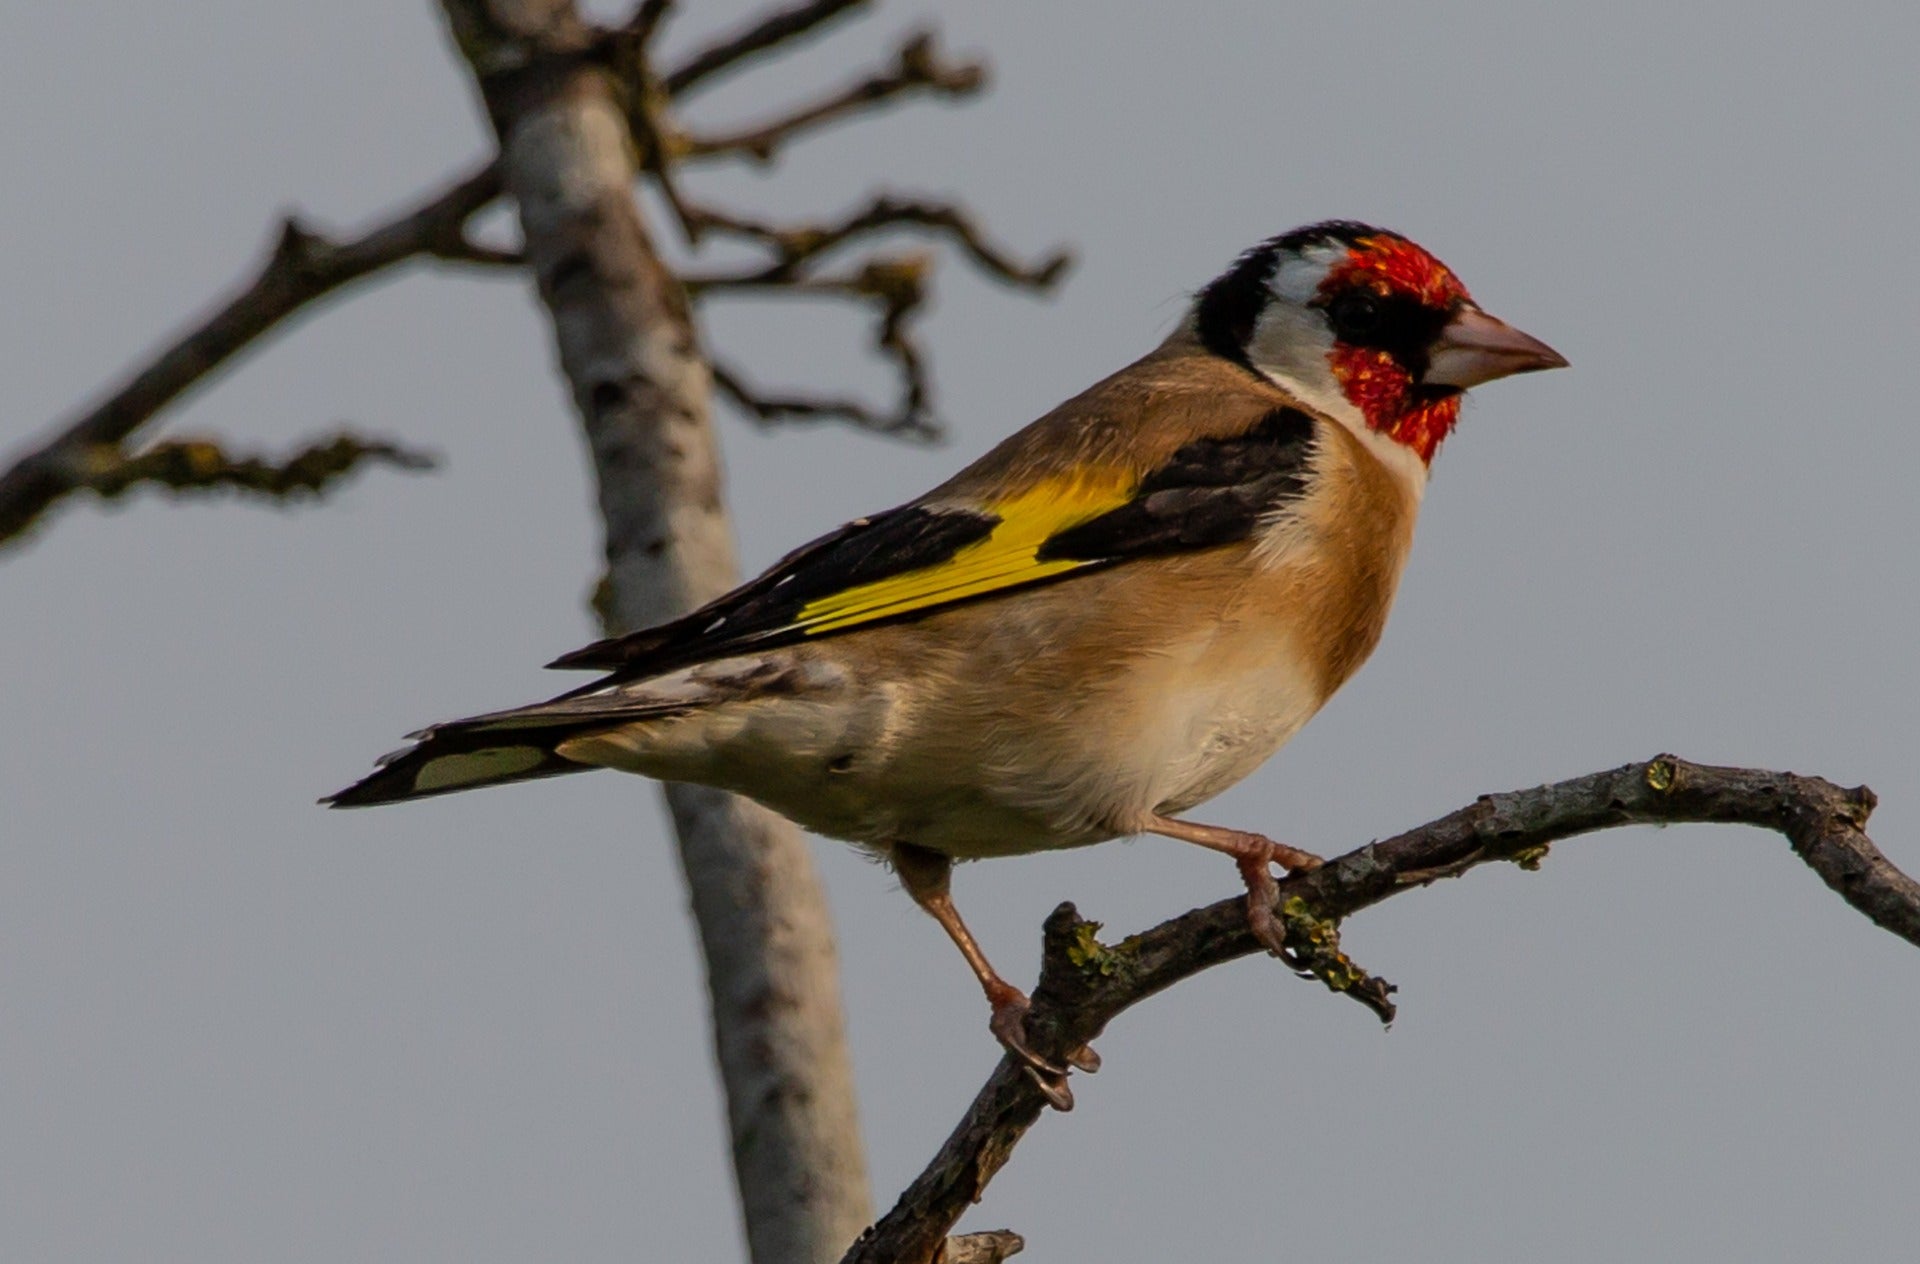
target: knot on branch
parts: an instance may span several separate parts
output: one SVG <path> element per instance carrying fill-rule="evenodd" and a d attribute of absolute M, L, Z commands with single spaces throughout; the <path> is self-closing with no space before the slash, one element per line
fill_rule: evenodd
<path fill-rule="evenodd" d="M 899 50 L 895 79 L 926 85 L 944 95 L 961 96 L 982 90 L 987 84 L 987 73 L 983 62 L 942 63 L 936 43 L 936 33 L 931 30 L 923 30 L 912 35 Z"/>
<path fill-rule="evenodd" d="M 324 272 L 328 254 L 336 247 L 321 234 L 307 227 L 296 214 L 290 213 L 283 217 L 279 232 L 270 253 L 269 270 L 283 273 L 290 279 L 309 279 Z"/>
<path fill-rule="evenodd" d="M 1095 1018 L 1091 1006 L 1104 987 L 1130 982 L 1131 972 L 1126 945 L 1109 946 L 1098 938 L 1102 923 L 1082 917 L 1072 901 L 1059 904 L 1043 923 L 1041 967 L 1026 1024 L 1029 1039 L 1038 1053 L 1059 1062 L 1067 1052 L 1096 1038 L 1104 1027 L 1104 1018 Z"/>
<path fill-rule="evenodd" d="M 1103 923 L 1082 917 L 1075 904 L 1069 901 L 1060 903 L 1045 920 L 1042 929 L 1042 958 L 1039 981 L 1034 992 L 1036 1008 L 1068 1009 L 1083 1003 L 1095 993 L 1101 981 L 1124 977 L 1128 969 L 1126 946 L 1110 946 L 1098 939 Z"/>

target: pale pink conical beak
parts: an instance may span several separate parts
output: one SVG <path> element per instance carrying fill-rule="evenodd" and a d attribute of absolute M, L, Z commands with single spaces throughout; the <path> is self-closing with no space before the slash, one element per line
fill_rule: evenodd
<path fill-rule="evenodd" d="M 1465 389 L 1513 374 L 1565 367 L 1569 362 L 1546 344 L 1473 306 L 1467 305 L 1444 327 L 1430 348 L 1428 367 L 1422 379 L 1424 384 Z"/>

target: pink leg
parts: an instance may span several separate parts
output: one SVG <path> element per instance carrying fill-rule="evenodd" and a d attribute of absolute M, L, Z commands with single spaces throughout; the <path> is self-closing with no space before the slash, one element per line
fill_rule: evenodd
<path fill-rule="evenodd" d="M 1271 867 L 1276 864 L 1291 872 L 1311 871 L 1325 863 L 1314 854 L 1282 844 L 1255 833 L 1193 823 L 1156 815 L 1147 824 L 1148 831 L 1228 854 L 1234 858 L 1248 893 L 1248 921 L 1251 932 L 1269 951 L 1297 969 L 1301 962 L 1286 946 L 1284 929 L 1273 913 L 1279 891 Z"/>
<path fill-rule="evenodd" d="M 1066 1068 L 1039 1055 L 1027 1044 L 1023 1021 L 1030 1008 L 1029 998 L 995 971 L 950 900 L 951 859 L 937 852 L 909 844 L 893 844 L 890 859 L 908 894 L 941 925 L 962 953 L 981 984 L 992 1009 L 989 1027 L 1002 1046 L 1025 1066 L 1056 1109 L 1071 1110 L 1072 1096 L 1065 1083 Z M 1066 1055 L 1069 1066 L 1088 1072 L 1098 1069 L 1099 1058 L 1090 1047 L 1082 1046 Z"/>

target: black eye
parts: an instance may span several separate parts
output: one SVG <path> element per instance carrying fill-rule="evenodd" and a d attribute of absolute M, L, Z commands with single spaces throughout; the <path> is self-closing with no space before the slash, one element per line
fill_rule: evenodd
<path fill-rule="evenodd" d="M 1368 291 L 1351 291 L 1337 297 L 1328 308 L 1329 320 L 1337 337 L 1346 342 L 1363 343 L 1380 331 L 1384 309 L 1378 297 Z"/>

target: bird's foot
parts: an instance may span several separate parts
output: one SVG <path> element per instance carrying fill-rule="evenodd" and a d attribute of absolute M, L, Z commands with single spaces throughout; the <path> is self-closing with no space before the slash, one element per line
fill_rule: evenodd
<path fill-rule="evenodd" d="M 1285 931 L 1273 912 L 1279 889 L 1271 868 L 1276 865 L 1292 873 L 1309 872 L 1326 863 L 1315 854 L 1280 843 L 1256 833 L 1184 821 L 1155 814 L 1146 821 L 1147 830 L 1227 854 L 1235 860 L 1248 893 L 1248 921 L 1250 931 L 1261 945 L 1298 972 L 1306 965 L 1285 943 Z"/>
<path fill-rule="evenodd" d="M 1308 974 L 1307 963 L 1287 945 L 1284 926 L 1275 915 L 1274 907 L 1278 897 L 1278 885 L 1271 868 L 1277 865 L 1292 873 L 1309 872 L 1325 864 L 1320 856 L 1253 834 L 1246 834 L 1244 843 L 1236 854 L 1236 862 L 1248 892 L 1247 904 L 1249 929 L 1259 943 L 1297 973 Z"/>
<path fill-rule="evenodd" d="M 1002 980 L 997 985 L 988 985 L 989 1000 L 992 1007 L 989 1028 L 1004 1049 L 1012 1055 L 1054 1109 L 1065 1113 L 1073 1108 L 1074 1098 L 1066 1079 L 1070 1068 L 1090 1073 L 1099 1070 L 1100 1058 L 1090 1046 L 1084 1044 L 1066 1052 L 1063 1063 L 1057 1063 L 1039 1054 L 1026 1040 L 1025 1021 L 1032 1004 L 1024 992 Z"/>

